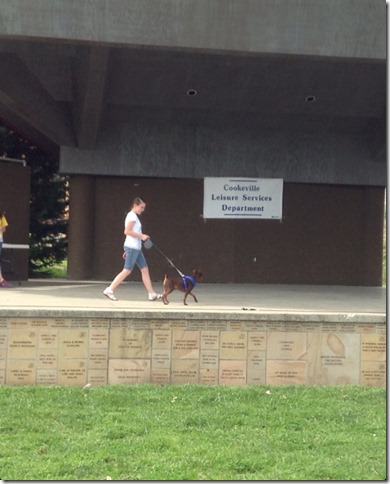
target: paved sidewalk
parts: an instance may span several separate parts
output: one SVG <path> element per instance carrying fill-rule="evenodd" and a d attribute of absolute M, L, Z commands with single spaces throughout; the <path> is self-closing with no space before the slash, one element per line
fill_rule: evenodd
<path fill-rule="evenodd" d="M 161 301 L 148 301 L 144 286 L 139 282 L 124 282 L 115 293 L 119 301 L 111 301 L 101 293 L 108 282 L 53 280 L 40 280 L 23 281 L 20 287 L 15 281 L 13 288 L 0 288 L 0 316 L 24 310 L 54 310 L 111 312 L 117 310 L 123 311 L 196 313 L 200 312 L 227 313 L 251 313 L 255 312 L 270 313 L 336 313 L 386 316 L 386 288 L 382 287 L 320 286 L 300 285 L 219 284 L 199 283 L 194 290 L 199 302 L 195 303 L 190 295 L 187 300 L 188 306 L 183 306 L 183 293 L 175 291 L 169 296 L 170 304 L 165 306 Z M 155 290 L 163 290 L 158 283 L 154 283 Z"/>

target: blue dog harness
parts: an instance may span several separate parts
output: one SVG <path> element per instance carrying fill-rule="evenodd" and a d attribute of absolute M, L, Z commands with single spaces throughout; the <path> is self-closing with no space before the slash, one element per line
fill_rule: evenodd
<path fill-rule="evenodd" d="M 188 288 L 188 284 L 187 280 L 189 280 L 192 284 L 194 288 L 195 286 L 197 281 L 196 280 L 193 276 L 188 275 L 184 275 L 183 277 L 182 275 L 183 284 L 186 291 Z"/>

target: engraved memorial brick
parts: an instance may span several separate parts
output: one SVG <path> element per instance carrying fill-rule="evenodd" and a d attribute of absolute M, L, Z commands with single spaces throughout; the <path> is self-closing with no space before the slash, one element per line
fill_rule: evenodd
<path fill-rule="evenodd" d="M 138 320 L 136 321 L 132 321 L 131 325 L 129 325 L 129 329 L 132 329 L 138 331 L 145 330 L 143 331 L 151 330 L 150 323 L 149 321 L 145 320 Z"/>
<path fill-rule="evenodd" d="M 38 361 L 37 365 L 38 369 L 56 369 L 57 367 L 57 361 L 58 361 L 57 357 L 58 353 L 56 349 L 39 349 L 38 352 Z"/>
<path fill-rule="evenodd" d="M 39 348 L 58 348 L 58 330 L 56 329 L 51 329 L 53 328 L 48 329 L 44 328 L 46 329 L 42 329 L 39 331 L 38 342 Z"/>
<path fill-rule="evenodd" d="M 109 349 L 108 348 L 108 338 L 109 330 L 106 328 L 91 328 L 89 331 L 89 348 Z"/>
<path fill-rule="evenodd" d="M 357 330 L 356 324 L 350 323 L 342 323 L 340 326 L 340 332 L 345 333 L 355 333 L 359 332 Z"/>
<path fill-rule="evenodd" d="M 37 369 L 37 384 L 46 386 L 47 385 L 56 385 L 57 383 L 57 371 L 55 370 L 41 369 Z"/>
<path fill-rule="evenodd" d="M 212 320 L 210 321 L 208 321 L 207 328 L 209 330 L 218 331 L 222 331 L 226 330 L 227 325 L 226 321 Z"/>
<path fill-rule="evenodd" d="M 37 351 L 37 331 L 26 328 L 21 330 L 17 329 L 13 329 L 9 330 L 8 345 L 8 353 L 7 357 L 10 359 L 20 358 L 21 359 L 35 359 Z"/>
<path fill-rule="evenodd" d="M 128 329 L 129 325 L 128 320 L 124 319 L 112 319 L 111 322 L 111 329 Z"/>
<path fill-rule="evenodd" d="M 220 356 L 221 360 L 226 360 L 231 359 L 238 360 L 242 360 L 247 358 L 247 333 L 240 331 L 235 332 L 229 331 L 223 331 L 220 335 Z"/>
<path fill-rule="evenodd" d="M 103 370 L 108 368 L 108 350 L 103 348 L 90 348 L 88 358 L 88 369 L 90 369 Z"/>
<path fill-rule="evenodd" d="M 249 332 L 248 335 L 248 350 L 252 350 L 265 351 L 266 349 L 266 333 L 264 332 Z"/>
<path fill-rule="evenodd" d="M 65 359 L 58 362 L 58 384 L 61 385 L 80 386 L 84 386 L 87 382 L 87 364 L 86 360 L 76 359 Z"/>
<path fill-rule="evenodd" d="M 377 333 L 386 334 L 387 330 L 386 332 L 386 324 L 377 324 L 375 325 L 374 325 L 376 329 L 375 332 Z"/>
<path fill-rule="evenodd" d="M 190 320 L 189 322 L 188 320 L 188 330 L 190 331 L 194 331 L 207 330 L 207 328 L 208 326 L 206 321 L 194 321 Z"/>
<path fill-rule="evenodd" d="M 8 331 L 4 330 L 5 329 L 0 329 L 0 348 L 1 350 L 5 350 L 7 347 L 7 339 Z"/>
<path fill-rule="evenodd" d="M 306 333 L 313 332 L 319 332 L 320 329 L 319 324 L 320 323 L 314 322 L 301 322 L 301 330 Z"/>
<path fill-rule="evenodd" d="M 332 333 L 336 333 L 340 332 L 341 328 L 339 323 L 322 321 L 324 322 L 321 323 L 321 332 Z"/>
<path fill-rule="evenodd" d="M 110 335 L 110 345 L 109 354 L 111 358 L 117 358 L 121 359 L 126 358 L 151 358 L 152 330 L 143 330 L 139 331 L 123 328 L 119 328 L 117 329 L 112 329 Z"/>
<path fill-rule="evenodd" d="M 199 375 L 198 360 L 192 360 L 181 359 L 177 360 L 172 360 L 171 375 L 171 384 L 195 384 L 199 382 Z"/>
<path fill-rule="evenodd" d="M 28 328 L 32 326 L 30 324 L 32 320 L 29 318 L 10 318 L 9 321 L 9 328 L 12 329 L 19 329 Z"/>
<path fill-rule="evenodd" d="M 358 338 L 354 335 L 344 335 L 339 333 L 337 334 L 333 333 L 329 333 L 322 336 L 322 344 L 321 353 L 324 358 L 329 358 L 330 360 L 340 358 L 346 358 L 350 349 L 358 343 Z"/>
<path fill-rule="evenodd" d="M 284 328 L 284 323 L 280 322 L 267 322 L 265 323 L 266 331 L 269 332 L 278 332 L 283 330 Z"/>
<path fill-rule="evenodd" d="M 157 368 L 161 368 L 170 369 L 171 363 L 171 350 L 169 349 L 153 349 L 152 352 L 152 367 L 153 369 Z"/>
<path fill-rule="evenodd" d="M 178 321 L 174 320 L 170 322 L 170 329 L 174 330 L 177 329 L 186 330 L 188 329 L 188 325 L 187 321 Z"/>
<path fill-rule="evenodd" d="M 361 364 L 360 384 L 365 386 L 386 387 L 386 362 L 367 361 L 363 361 Z"/>
<path fill-rule="evenodd" d="M 109 361 L 108 378 L 109 384 L 133 384 L 148 383 L 150 380 L 150 360 L 144 359 L 110 359 Z"/>
<path fill-rule="evenodd" d="M 328 385 L 347 384 L 358 384 L 360 375 L 359 365 L 360 357 L 360 335 L 351 333 L 319 333 L 319 334 L 308 334 L 308 381 L 312 384 Z"/>
<path fill-rule="evenodd" d="M 192 359 L 199 358 L 200 340 L 200 335 L 198 331 L 191 331 L 173 330 L 172 337 L 172 359 Z"/>
<path fill-rule="evenodd" d="M 263 351 L 252 350 L 248 352 L 248 371 L 254 371 L 261 370 L 265 369 L 266 363 L 266 353 L 267 352 Z"/>
<path fill-rule="evenodd" d="M 260 321 L 247 321 L 246 323 L 246 327 L 247 331 L 265 332 L 266 330 L 266 325 L 264 322 Z"/>
<path fill-rule="evenodd" d="M 250 385 L 265 385 L 266 383 L 266 373 L 265 369 L 256 370 L 256 371 L 248 369 L 247 374 L 247 384 Z"/>
<path fill-rule="evenodd" d="M 91 319 L 89 323 L 89 327 L 92 329 L 98 328 L 103 329 L 109 329 L 110 325 L 110 320 L 105 318 L 99 318 L 97 319 Z"/>
<path fill-rule="evenodd" d="M 152 383 L 157 384 L 163 385 L 170 384 L 170 369 L 152 368 L 151 375 L 151 379 Z"/>
<path fill-rule="evenodd" d="M 70 328 L 75 329 L 88 329 L 89 327 L 89 319 L 85 318 L 72 318 L 68 321 L 70 321 Z"/>
<path fill-rule="evenodd" d="M 217 350 L 201 350 L 200 357 L 200 368 L 211 369 L 218 369 L 219 357 L 219 351 Z"/>
<path fill-rule="evenodd" d="M 382 334 L 363 334 L 361 337 L 361 357 L 362 361 L 386 361 L 386 335 Z"/>
<path fill-rule="evenodd" d="M 274 332 L 276 333 L 269 333 L 267 337 L 267 359 L 270 360 L 282 360 L 280 359 L 293 360 L 306 359 L 306 333 Z"/>
<path fill-rule="evenodd" d="M 199 383 L 202 385 L 217 385 L 218 383 L 218 369 L 201 368 L 200 371 L 200 376 Z"/>
<path fill-rule="evenodd" d="M 67 329 L 65 328 L 70 328 L 70 320 L 66 318 L 52 318 L 54 319 L 50 319 L 49 324 L 50 327 L 55 328 L 62 328 Z"/>
<path fill-rule="evenodd" d="M 47 319 L 32 319 L 30 323 L 30 326 L 34 328 L 47 328 L 49 325 L 49 320 Z"/>
<path fill-rule="evenodd" d="M 153 346 L 152 344 L 153 349 L 170 349 L 171 347 L 171 331 L 167 330 L 153 330 Z"/>
<path fill-rule="evenodd" d="M 228 321 L 227 324 L 227 331 L 245 331 L 246 329 L 246 323 L 242 321 Z"/>
<path fill-rule="evenodd" d="M 80 359 L 87 358 L 88 354 L 88 332 L 84 329 L 80 329 L 76 328 L 74 329 L 62 329 L 59 333 L 59 358 L 71 358 Z"/>
<path fill-rule="evenodd" d="M 358 332 L 361 334 L 366 334 L 375 333 L 375 325 L 367 323 L 366 324 L 362 323 L 358 323 L 360 324 L 356 324 L 357 333 Z"/>
<path fill-rule="evenodd" d="M 266 385 L 282 385 L 305 384 L 307 383 L 306 374 L 306 362 L 297 360 L 292 361 L 282 360 L 268 360 L 266 370 Z"/>
<path fill-rule="evenodd" d="M 170 324 L 168 321 L 164 321 L 152 320 L 150 323 L 150 328 L 154 330 L 170 330 Z"/>
<path fill-rule="evenodd" d="M 107 370 L 99 369 L 88 369 L 88 373 L 87 377 L 88 383 L 90 383 L 92 386 L 105 385 L 107 384 Z"/>
<path fill-rule="evenodd" d="M 29 360 L 8 360 L 6 375 L 6 384 L 11 385 L 32 385 L 36 383 L 36 365 L 35 361 Z"/>
<path fill-rule="evenodd" d="M 218 350 L 219 348 L 219 332 L 217 331 L 201 331 L 201 349 L 208 350 Z"/>
<path fill-rule="evenodd" d="M 239 386 L 247 384 L 247 361 L 231 360 L 220 360 L 219 377 L 219 384 L 224 385 Z"/>
<path fill-rule="evenodd" d="M 284 327 L 283 331 L 285 331 L 293 333 L 298 332 L 302 332 L 302 323 L 300 322 L 290 321 L 292 322 L 284 323 Z"/>

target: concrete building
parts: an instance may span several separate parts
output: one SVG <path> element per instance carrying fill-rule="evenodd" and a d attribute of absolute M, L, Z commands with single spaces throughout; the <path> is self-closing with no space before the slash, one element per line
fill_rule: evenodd
<path fill-rule="evenodd" d="M 59 160 L 61 172 L 70 176 L 70 201 L 68 277 L 72 279 L 111 279 L 122 267 L 123 220 L 133 198 L 141 194 L 147 201 L 147 209 L 142 218 L 144 230 L 184 273 L 200 265 L 208 282 L 357 285 L 381 285 L 384 202 L 386 175 L 386 1 L 380 0 L 36 0 L 0 0 L 0 119 Z M 280 220 L 204 219 L 203 214 L 203 181 L 205 177 L 283 178 L 283 215 Z M 169 265 L 153 248 L 147 253 L 153 281 L 161 280 Z"/>

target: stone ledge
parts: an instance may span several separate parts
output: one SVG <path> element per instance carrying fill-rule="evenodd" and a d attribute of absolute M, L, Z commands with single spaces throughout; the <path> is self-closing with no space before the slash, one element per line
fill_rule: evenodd
<path fill-rule="evenodd" d="M 160 384 L 253 385 L 278 385 L 293 384 L 386 386 L 386 323 L 361 314 L 253 314 L 167 313 L 138 311 L 114 312 L 114 317 L 109 317 L 112 311 L 69 311 L 65 313 L 61 310 L 32 311 L 33 316 L 27 317 L 31 310 L 25 310 L 18 316 L 0 317 L 0 384 L 17 385 L 87 385 L 154 383 Z"/>
<path fill-rule="evenodd" d="M 29 308 L 23 309 L 14 309 L 1 308 L 0 318 L 26 318 L 37 317 L 41 318 L 45 317 L 52 318 L 86 318 L 125 319 L 130 317 L 134 319 L 149 319 L 176 320 L 180 319 L 193 320 L 225 320 L 230 319 L 240 321 L 282 321 L 303 322 L 307 321 L 314 322 L 343 322 L 386 323 L 387 319 L 385 313 L 352 313 L 330 312 L 299 312 L 295 311 L 287 312 L 270 312 L 257 310 L 239 311 L 203 311 L 199 312 L 186 310 L 161 312 L 153 310 L 127 310 L 77 309 L 73 310 L 68 308 L 60 309 L 43 308 L 39 309 L 33 309 Z"/>

